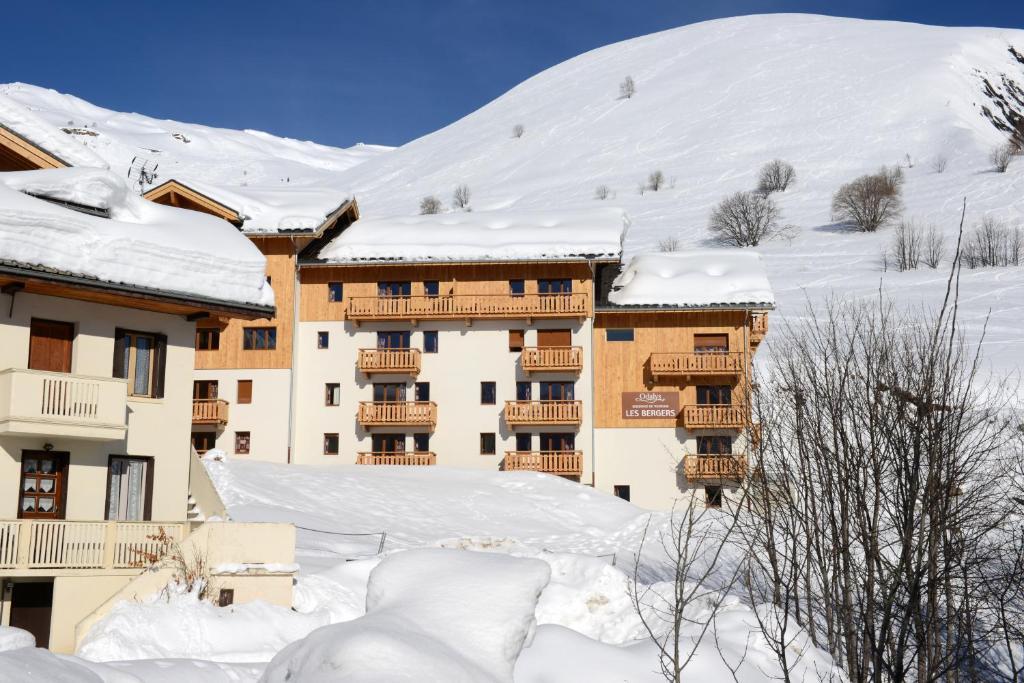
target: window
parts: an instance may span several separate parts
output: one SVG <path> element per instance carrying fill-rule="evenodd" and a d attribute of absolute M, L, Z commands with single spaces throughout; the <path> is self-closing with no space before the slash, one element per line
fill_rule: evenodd
<path fill-rule="evenodd" d="M 325 383 L 325 406 L 340 406 L 340 383 Z"/>
<path fill-rule="evenodd" d="M 193 400 L 203 400 L 216 399 L 218 396 L 219 381 L 215 380 L 195 380 L 193 383 Z"/>
<path fill-rule="evenodd" d="M 317 336 L 317 349 L 327 349 L 329 346 L 329 331 L 318 331 Z"/>
<path fill-rule="evenodd" d="M 114 376 L 128 380 L 128 394 L 133 396 L 163 398 L 163 382 L 165 371 L 166 337 L 162 335 L 136 332 L 118 329 L 115 333 L 115 343 Z"/>
<path fill-rule="evenodd" d="M 22 451 L 20 491 L 18 518 L 40 518 L 61 519 L 65 518 L 65 509 L 69 453 L 37 451 Z"/>
<path fill-rule="evenodd" d="M 148 520 L 150 516 L 152 489 L 152 463 L 150 458 L 119 456 L 110 456 L 108 463 L 107 486 L 107 503 L 106 520 L 137 521 Z"/>
<path fill-rule="evenodd" d="M 324 449 L 323 451 L 324 455 L 339 455 L 339 434 L 335 433 L 324 433 Z"/>
<path fill-rule="evenodd" d="M 266 277 L 266 282 L 268 285 L 272 285 L 272 276 L 268 275 Z"/>
<path fill-rule="evenodd" d="M 248 379 L 239 379 L 237 383 L 236 403 L 241 404 L 252 404 L 253 386 L 253 381 Z"/>
<path fill-rule="evenodd" d="M 525 345 L 525 330 L 509 330 L 509 352 L 521 352 Z"/>
<path fill-rule="evenodd" d="M 438 333 L 437 331 L 423 331 L 423 353 L 438 353 L 439 344 Z"/>
<path fill-rule="evenodd" d="M 728 352 L 729 348 L 728 338 L 727 334 L 714 335 L 710 334 L 698 334 L 694 336 L 694 349 L 696 353 L 723 353 Z"/>
<path fill-rule="evenodd" d="M 197 453 L 202 454 L 211 449 L 215 448 L 215 438 L 216 436 L 214 432 L 205 431 L 203 432 L 192 432 L 191 437 L 192 446 L 196 451 Z"/>
<path fill-rule="evenodd" d="M 722 505 L 722 486 L 705 486 L 705 503 L 707 507 L 714 508 L 720 508 Z"/>
<path fill-rule="evenodd" d="M 728 455 L 732 454 L 732 438 L 729 436 L 699 436 L 697 439 L 697 453 L 703 455 Z"/>
<path fill-rule="evenodd" d="M 415 433 L 413 436 L 413 444 L 414 452 L 424 453 L 429 452 L 429 443 L 430 433 Z"/>
<path fill-rule="evenodd" d="M 550 452 L 571 452 L 575 450 L 575 435 L 571 433 L 540 433 L 540 450 Z"/>
<path fill-rule="evenodd" d="M 631 328 L 608 328 L 606 331 L 606 341 L 611 342 L 630 342 L 634 341 L 634 330 Z"/>
<path fill-rule="evenodd" d="M 480 398 L 481 405 L 496 405 L 496 382 L 485 381 L 480 384 L 481 391 Z"/>
<path fill-rule="evenodd" d="M 392 281 L 388 282 L 378 282 L 378 297 L 407 297 L 411 295 L 411 282 L 407 281 Z"/>
<path fill-rule="evenodd" d="M 480 433 L 480 455 L 493 455 L 496 451 L 496 438 L 495 433 Z"/>
<path fill-rule="evenodd" d="M 334 281 L 336 282 L 328 282 L 327 286 L 328 302 L 341 302 L 343 299 L 343 283 Z"/>
<path fill-rule="evenodd" d="M 244 329 L 243 334 L 243 350 L 272 350 L 276 349 L 276 327 L 249 327 Z"/>
<path fill-rule="evenodd" d="M 574 399 L 574 383 L 570 382 L 540 382 L 540 400 L 545 401 L 568 401 Z"/>
<path fill-rule="evenodd" d="M 236 454 L 249 454 L 251 445 L 250 432 L 246 431 L 243 432 L 235 432 L 235 446 L 234 450 Z"/>
<path fill-rule="evenodd" d="M 697 386 L 697 404 L 702 405 L 731 405 L 731 386 Z"/>
<path fill-rule="evenodd" d="M 630 501 L 630 485 L 614 485 L 613 490 L 615 496 L 622 499 L 626 501 Z"/>
<path fill-rule="evenodd" d="M 431 297 L 437 297 L 439 294 L 439 281 L 433 280 L 423 282 L 425 296 Z"/>
<path fill-rule="evenodd" d="M 430 400 L 430 386 L 429 382 L 417 382 L 415 385 L 415 400 L 424 402 Z"/>
<path fill-rule="evenodd" d="M 377 349 L 406 349 L 410 348 L 411 333 L 408 331 L 377 331 Z"/>
<path fill-rule="evenodd" d="M 531 400 L 532 394 L 531 383 L 527 381 L 518 381 L 516 384 L 516 400 L 521 401 L 526 401 Z"/>
<path fill-rule="evenodd" d="M 540 279 L 538 282 L 538 292 L 543 295 L 554 294 L 568 294 L 572 292 L 572 279 Z"/>
<path fill-rule="evenodd" d="M 532 434 L 528 433 L 516 433 L 515 437 L 516 441 L 516 450 L 522 452 L 528 452 L 532 450 Z"/>
<path fill-rule="evenodd" d="M 234 589 L 223 588 L 219 590 L 218 599 L 218 607 L 226 607 L 232 605 L 234 601 Z"/>
<path fill-rule="evenodd" d="M 216 328 L 197 328 L 195 346 L 196 350 L 200 350 L 204 351 L 211 350 L 218 350 L 219 346 L 220 330 Z"/>
<path fill-rule="evenodd" d="M 511 296 L 515 297 L 524 296 L 525 294 L 525 280 L 519 279 L 509 280 L 509 291 Z"/>
<path fill-rule="evenodd" d="M 375 383 L 373 386 L 373 398 L 374 402 L 398 402 L 406 400 L 406 387 L 404 384 L 390 383 Z"/>

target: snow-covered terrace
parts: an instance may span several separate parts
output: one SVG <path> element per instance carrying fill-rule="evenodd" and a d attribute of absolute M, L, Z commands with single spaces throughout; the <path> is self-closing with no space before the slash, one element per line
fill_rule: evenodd
<path fill-rule="evenodd" d="M 645 253 L 636 255 L 614 281 L 607 300 L 617 306 L 687 308 L 773 308 L 775 299 L 760 255 L 749 250 L 724 248 L 662 253 Z"/>
<path fill-rule="evenodd" d="M 63 168 L 0 174 L 0 264 L 143 289 L 181 297 L 192 297 L 235 305 L 266 307 L 274 305 L 273 293 L 265 278 L 265 256 L 229 223 L 201 213 L 151 203 L 132 193 L 123 179 L 107 170 L 95 168 Z M 68 206 L 87 208 L 88 213 Z"/>
<path fill-rule="evenodd" d="M 630 222 L 624 211 L 613 207 L 580 211 L 557 211 L 530 213 L 507 211 L 465 212 L 369 219 L 362 219 L 346 229 L 319 252 L 319 260 L 329 263 L 404 261 L 411 262 L 447 262 L 606 259 L 618 259 L 621 253 L 623 235 Z"/>

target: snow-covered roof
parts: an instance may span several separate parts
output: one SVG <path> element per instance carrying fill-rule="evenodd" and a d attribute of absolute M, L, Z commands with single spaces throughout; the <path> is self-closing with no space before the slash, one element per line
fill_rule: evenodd
<path fill-rule="evenodd" d="M 299 182 L 269 185 L 223 186 L 186 178 L 175 178 L 177 182 L 236 212 L 243 221 L 241 230 L 247 234 L 262 234 L 304 232 L 313 232 L 322 226 L 327 219 L 352 198 L 351 193 L 327 186 L 323 183 Z"/>
<path fill-rule="evenodd" d="M 614 281 L 607 299 L 613 304 L 623 306 L 706 307 L 770 307 L 774 305 L 774 296 L 760 255 L 749 250 L 723 248 L 663 253 L 645 253 L 636 255 Z"/>
<path fill-rule="evenodd" d="M 574 211 L 558 211 L 531 213 L 509 211 L 463 212 L 359 220 L 345 230 L 320 251 L 319 259 L 331 263 L 374 261 L 473 261 L 558 260 L 588 258 L 611 259 L 620 257 L 623 234 L 630 221 L 624 211 L 615 207 Z"/>
<path fill-rule="evenodd" d="M 228 223 L 208 215 L 149 202 L 131 192 L 123 179 L 108 170 L 92 168 L 64 168 L 7 173 L 0 173 L 0 261 L 113 283 L 155 290 L 178 296 L 196 296 L 232 304 L 271 306 L 274 301 L 273 293 L 265 278 L 266 259 L 253 244 Z M 57 204 L 47 199 L 87 206 L 107 213 L 109 218 L 86 214 Z"/>
<path fill-rule="evenodd" d="M 0 125 L 10 130 L 19 136 L 71 166 L 85 166 L 107 168 L 107 164 L 97 155 L 89 149 L 47 122 L 25 107 L 4 95 L 0 95 Z"/>

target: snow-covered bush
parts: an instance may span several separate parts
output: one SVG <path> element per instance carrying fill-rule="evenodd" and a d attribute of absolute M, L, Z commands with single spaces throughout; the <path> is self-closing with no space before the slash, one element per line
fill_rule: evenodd
<path fill-rule="evenodd" d="M 1024 257 L 1024 234 L 1019 227 L 1012 228 L 987 215 L 978 227 L 965 238 L 960 259 L 961 264 L 969 268 L 1020 266 Z"/>
<path fill-rule="evenodd" d="M 452 204 L 456 209 L 468 210 L 470 199 L 470 191 L 468 185 L 461 184 L 455 188 L 453 195 Z"/>
<path fill-rule="evenodd" d="M 669 236 L 659 240 L 658 247 L 659 251 L 664 252 L 675 252 L 680 250 L 681 244 L 679 240 L 674 236 Z"/>
<path fill-rule="evenodd" d="M 653 191 L 657 191 L 663 187 L 665 183 L 665 178 L 663 172 L 660 170 L 655 170 L 649 174 L 647 181 L 647 188 Z"/>
<path fill-rule="evenodd" d="M 595 189 L 595 198 L 599 200 L 604 200 L 608 198 L 610 191 L 607 185 L 598 185 Z"/>
<path fill-rule="evenodd" d="M 631 76 L 626 76 L 624 80 L 620 84 L 620 98 L 627 99 L 631 98 L 636 92 L 636 86 L 634 81 Z"/>
<path fill-rule="evenodd" d="M 523 124 L 514 124 L 512 131 L 512 136 L 515 138 L 521 138 L 525 132 L 525 128 Z"/>
<path fill-rule="evenodd" d="M 850 224 L 858 230 L 864 232 L 875 232 L 881 227 L 897 219 L 903 211 L 902 195 L 903 173 L 899 167 L 883 167 L 878 172 L 862 176 L 840 187 L 833 197 L 832 208 L 833 219 Z"/>
<path fill-rule="evenodd" d="M 940 174 L 946 170 L 948 163 L 948 157 L 944 154 L 938 154 L 933 159 L 931 163 L 931 168 L 935 173 Z"/>
<path fill-rule="evenodd" d="M 434 196 L 426 196 L 421 199 L 419 208 L 421 215 L 434 214 L 441 213 L 443 206 L 440 200 Z"/>
<path fill-rule="evenodd" d="M 786 161 L 775 159 L 763 166 L 759 171 L 758 192 L 765 194 L 784 191 L 795 182 L 796 176 L 794 167 Z"/>
<path fill-rule="evenodd" d="M 777 235 L 782 231 L 779 222 L 781 212 L 770 196 L 755 192 L 737 192 L 717 205 L 711 214 L 709 229 L 717 240 L 727 245 L 740 247 L 756 246 L 761 242 Z"/>
<path fill-rule="evenodd" d="M 1017 151 L 1016 146 L 1011 143 L 1006 143 L 992 149 L 990 153 L 990 160 L 995 171 L 999 173 L 1005 173 L 1008 169 L 1011 162 Z"/>

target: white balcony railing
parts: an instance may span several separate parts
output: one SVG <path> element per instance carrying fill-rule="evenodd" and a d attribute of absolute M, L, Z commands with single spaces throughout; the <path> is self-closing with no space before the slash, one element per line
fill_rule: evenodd
<path fill-rule="evenodd" d="M 86 376 L 22 369 L 5 369 L 0 372 L 0 433 L 35 436 L 64 437 L 91 440 L 118 440 L 124 437 L 127 427 L 127 383 L 125 379 Z"/>
<path fill-rule="evenodd" d="M 73 569 L 117 569 L 140 568 L 148 566 L 161 547 L 161 541 L 157 540 L 161 533 L 179 543 L 188 533 L 188 524 L 180 522 L 128 522 L 106 521 L 28 520 L 0 520 L 0 570 Z"/>

